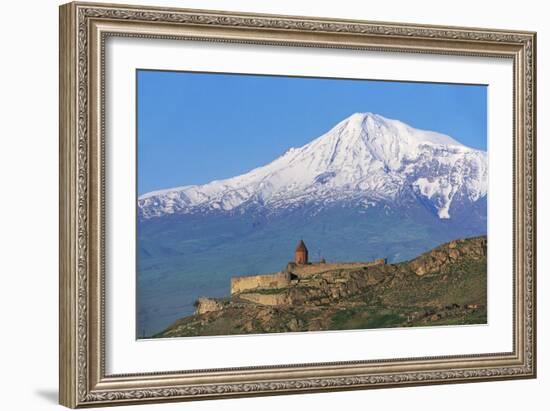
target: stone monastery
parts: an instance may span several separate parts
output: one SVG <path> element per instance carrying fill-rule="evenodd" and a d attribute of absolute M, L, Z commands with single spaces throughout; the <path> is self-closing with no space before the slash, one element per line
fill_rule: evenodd
<path fill-rule="evenodd" d="M 386 264 L 386 259 L 383 258 L 367 262 L 353 262 L 349 263 L 335 262 L 327 262 L 323 259 L 317 262 L 310 262 L 309 260 L 307 247 L 303 240 L 300 240 L 295 250 L 293 262 L 289 262 L 283 271 L 269 274 L 231 277 L 231 295 L 253 290 L 285 288 L 297 283 L 302 279 L 331 270 L 340 269 L 346 269 Z"/>

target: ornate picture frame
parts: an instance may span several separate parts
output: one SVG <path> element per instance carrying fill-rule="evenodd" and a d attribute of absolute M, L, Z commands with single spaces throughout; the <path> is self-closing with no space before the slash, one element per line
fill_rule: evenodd
<path fill-rule="evenodd" d="M 310 18 L 299 17 L 84 3 L 77 2 L 60 6 L 60 403 L 70 408 L 136 403 L 190 400 L 451 383 L 536 378 L 536 33 L 529 32 Z M 106 374 L 106 327 L 105 304 L 106 283 L 105 212 L 106 156 L 105 133 L 105 41 L 114 37 L 151 39 L 196 40 L 210 42 L 345 49 L 432 55 L 470 56 L 507 59 L 513 62 L 513 251 L 513 351 L 483 354 L 273 365 L 123 374 Z"/>

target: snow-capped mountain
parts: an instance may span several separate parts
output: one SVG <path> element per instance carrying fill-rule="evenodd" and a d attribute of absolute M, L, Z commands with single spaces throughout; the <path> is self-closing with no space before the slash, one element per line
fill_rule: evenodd
<path fill-rule="evenodd" d="M 356 113 L 345 119 L 323 135 L 300 148 L 292 148 L 269 164 L 232 178 L 214 181 L 203 185 L 191 185 L 147 193 L 138 198 L 139 218 L 146 219 L 171 214 L 188 214 L 218 212 L 244 212 L 250 207 L 260 207 L 269 211 L 288 209 L 312 202 L 321 206 L 337 202 L 355 202 L 357 206 L 367 208 L 382 202 L 393 203 L 407 196 L 415 198 L 434 212 L 441 219 L 452 219 L 451 208 L 454 202 L 464 204 L 473 203 L 487 195 L 487 152 L 465 146 L 448 136 L 434 132 L 416 129 L 397 120 L 389 119 L 370 113 Z"/>

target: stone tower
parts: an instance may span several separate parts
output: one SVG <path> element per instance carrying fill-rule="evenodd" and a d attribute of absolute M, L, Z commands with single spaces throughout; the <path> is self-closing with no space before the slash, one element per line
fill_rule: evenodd
<path fill-rule="evenodd" d="M 303 240 L 300 240 L 300 241 L 297 246 L 295 252 L 295 263 L 298 264 L 308 264 L 308 250 Z"/>

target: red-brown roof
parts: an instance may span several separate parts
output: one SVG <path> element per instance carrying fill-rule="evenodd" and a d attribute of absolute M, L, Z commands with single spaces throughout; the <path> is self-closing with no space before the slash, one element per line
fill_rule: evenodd
<path fill-rule="evenodd" d="M 302 241 L 304 240 L 300 240 L 300 241 L 297 246 L 296 249 L 296 251 L 307 251 L 307 248 L 304 242 Z"/>

